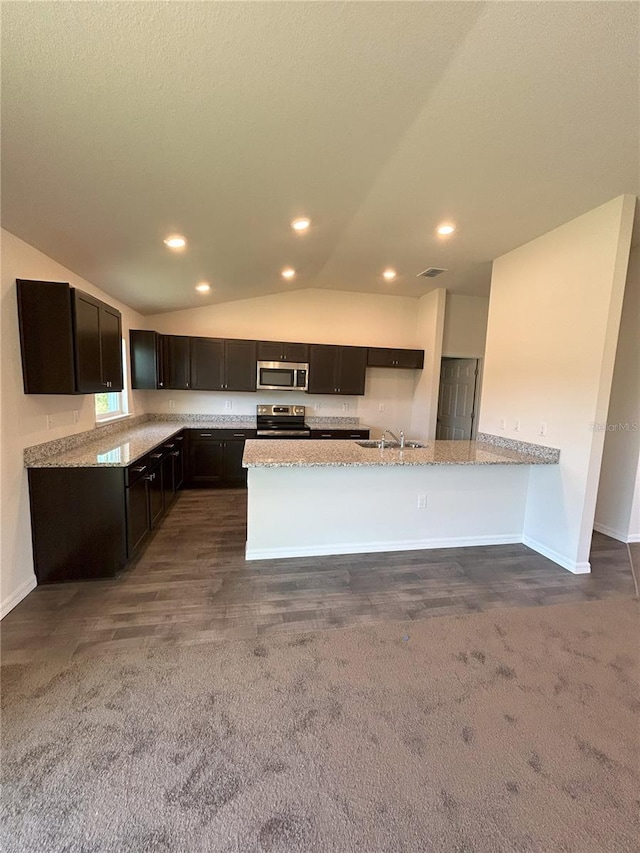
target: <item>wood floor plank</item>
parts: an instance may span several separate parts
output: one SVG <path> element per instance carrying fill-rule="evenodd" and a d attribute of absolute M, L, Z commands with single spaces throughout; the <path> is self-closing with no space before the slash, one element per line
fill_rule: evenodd
<path fill-rule="evenodd" d="M 2 663 L 26 663 L 52 656 L 86 656 L 135 647 L 150 648 L 171 645 L 194 645 L 222 640 L 249 639 L 271 634 L 325 630 L 392 620 L 413 620 L 492 609 L 523 607 L 635 595 L 627 545 L 594 533 L 591 575 L 574 576 L 521 544 L 253 561 L 244 561 L 246 533 L 246 492 L 241 490 L 183 491 L 142 556 L 119 576 L 109 581 L 78 582 L 37 588 L 2 621 Z M 640 545 L 631 547 L 640 562 Z"/>

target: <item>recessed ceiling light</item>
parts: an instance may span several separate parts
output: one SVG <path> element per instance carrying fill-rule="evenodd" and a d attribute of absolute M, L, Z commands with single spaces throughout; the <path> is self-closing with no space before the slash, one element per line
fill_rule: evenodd
<path fill-rule="evenodd" d="M 311 223 L 309 219 L 305 217 L 301 217 L 296 219 L 292 221 L 291 226 L 294 230 L 298 232 L 302 232 L 308 229 Z"/>
<path fill-rule="evenodd" d="M 397 275 L 396 271 L 393 269 L 389 268 L 385 270 L 384 271 L 382 275 L 387 281 L 391 281 L 395 279 Z"/>
<path fill-rule="evenodd" d="M 291 279 L 295 276 L 296 272 L 293 268 L 287 267 L 282 270 L 281 274 L 283 278 L 287 279 Z"/>
<path fill-rule="evenodd" d="M 441 236 L 447 236 L 451 234 L 456 230 L 454 225 L 448 223 L 444 223 L 437 228 L 437 233 Z"/>
<path fill-rule="evenodd" d="M 201 293 L 205 293 L 210 291 L 211 287 L 209 286 L 211 285 L 206 282 L 201 282 L 196 285 L 195 290 Z"/>
<path fill-rule="evenodd" d="M 186 245 L 186 240 L 183 236 L 179 235 L 171 235 L 164 240 L 165 245 L 170 248 L 176 250 L 183 249 Z"/>

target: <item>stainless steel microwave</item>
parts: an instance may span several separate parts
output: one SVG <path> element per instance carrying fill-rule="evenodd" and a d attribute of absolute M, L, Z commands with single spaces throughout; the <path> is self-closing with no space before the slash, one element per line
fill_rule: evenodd
<path fill-rule="evenodd" d="M 277 362 L 271 361 L 258 361 L 257 366 L 257 390 L 277 390 L 306 391 L 308 387 L 308 363 Z"/>

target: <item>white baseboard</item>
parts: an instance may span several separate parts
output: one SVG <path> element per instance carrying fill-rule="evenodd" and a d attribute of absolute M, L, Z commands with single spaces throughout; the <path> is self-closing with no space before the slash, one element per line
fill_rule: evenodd
<path fill-rule="evenodd" d="M 524 544 L 562 567 L 575 574 L 583 574 L 591 572 L 591 567 L 589 562 L 577 562 L 570 559 L 539 542 L 527 536 L 523 536 L 522 541 Z"/>
<path fill-rule="evenodd" d="M 630 544 L 635 543 L 640 543 L 640 534 L 630 534 L 627 538 L 626 542 Z"/>
<path fill-rule="evenodd" d="M 593 527 L 594 530 L 622 542 L 627 542 L 627 536 L 623 532 L 605 525 L 601 524 L 597 522 L 594 522 Z"/>
<path fill-rule="evenodd" d="M 469 547 L 474 546 L 508 544 L 518 544 L 522 542 L 521 534 L 513 534 L 443 538 L 437 539 L 369 542 L 361 543 L 342 543 L 322 545 L 296 546 L 289 548 L 253 548 L 247 543 L 245 556 L 247 560 L 256 560 L 298 557 L 339 555 L 344 554 L 389 552 L 411 550 L 429 550 L 437 548 Z"/>
<path fill-rule="evenodd" d="M 4 618 L 12 609 L 36 587 L 37 581 L 34 574 L 34 576 L 21 584 L 15 592 L 0 604 L 0 619 Z"/>

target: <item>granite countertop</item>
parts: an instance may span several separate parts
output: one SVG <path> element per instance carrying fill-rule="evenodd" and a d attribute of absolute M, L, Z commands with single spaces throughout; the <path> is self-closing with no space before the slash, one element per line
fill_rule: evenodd
<path fill-rule="evenodd" d="M 238 430 L 256 429 L 256 418 L 252 416 L 202 415 L 193 414 L 179 415 L 166 415 L 148 414 L 133 418 L 129 421 L 99 427 L 94 430 L 69 436 L 49 442 L 25 448 L 24 463 L 26 468 L 95 467 L 126 467 L 139 459 L 152 449 L 184 429 L 213 430 L 227 429 Z M 307 422 L 312 429 L 365 429 L 357 419 L 336 417 L 322 418 L 309 417 Z"/>
<path fill-rule="evenodd" d="M 284 442 L 275 440 L 248 440 L 245 446 L 243 466 L 247 468 L 276 467 L 376 467 L 399 466 L 454 465 L 502 465 L 507 464 L 526 465 L 557 464 L 557 459 L 496 446 L 482 441 L 448 441 L 442 440 L 425 442 L 425 448 L 383 448 L 361 448 L 356 441 L 294 440 Z"/>
<path fill-rule="evenodd" d="M 185 428 L 209 430 L 220 429 L 255 429 L 255 421 L 249 423 L 246 419 L 230 420 L 201 420 L 195 421 L 186 419 L 163 422 L 159 421 L 148 421 L 109 435 L 101 435 L 77 447 L 72 447 L 55 452 L 47 452 L 47 445 L 42 445 L 42 455 L 38 455 L 39 446 L 29 448 L 29 455 L 25 457 L 25 468 L 95 467 L 126 467 L 140 458 L 159 444 L 180 432 Z"/>

